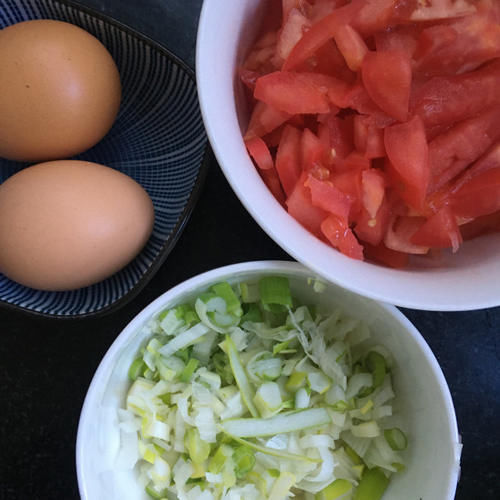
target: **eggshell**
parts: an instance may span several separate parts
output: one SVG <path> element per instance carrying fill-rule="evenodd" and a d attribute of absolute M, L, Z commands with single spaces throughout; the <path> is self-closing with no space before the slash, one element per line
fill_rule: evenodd
<path fill-rule="evenodd" d="M 12 25 L 0 31 L 0 157 L 21 161 L 39 161 L 66 158 L 82 152 L 96 144 L 110 129 L 118 113 L 121 96 L 120 76 L 114 60 L 102 43 L 83 29 L 65 22 L 50 20 L 33 20 Z"/>
<path fill-rule="evenodd" d="M 0 272 L 11 279 L 29 287 L 44 290 L 68 290 L 87 286 L 108 277 L 128 264 L 141 250 L 151 234 L 154 218 L 153 204 L 145 190 L 131 178 L 111 168 L 89 162 L 62 160 L 43 163 L 21 170 L 0 185 Z"/>

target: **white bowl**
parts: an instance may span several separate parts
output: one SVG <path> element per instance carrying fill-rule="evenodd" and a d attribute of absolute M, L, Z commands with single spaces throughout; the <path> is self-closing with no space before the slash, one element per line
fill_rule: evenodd
<path fill-rule="evenodd" d="M 224 173 L 236 194 L 259 225 L 289 254 L 330 281 L 368 297 L 405 307 L 428 310 L 472 310 L 500 305 L 500 271 L 500 234 L 490 235 L 465 243 L 457 254 L 444 253 L 441 261 L 431 264 L 420 261 L 408 270 L 396 270 L 347 258 L 312 235 L 290 216 L 276 201 L 260 178 L 245 149 L 241 132 L 246 126 L 248 115 L 245 107 L 241 84 L 238 80 L 236 71 L 254 39 L 262 14 L 262 2 L 258 0 L 241 0 L 223 3 L 219 0 L 204 0 L 199 24 L 196 61 L 198 89 L 203 118 L 213 150 Z"/>
<path fill-rule="evenodd" d="M 395 360 L 394 372 L 394 385 L 398 400 L 397 409 L 409 436 L 410 446 L 406 453 L 407 469 L 405 473 L 395 476 L 383 500 L 400 500 L 410 498 L 424 498 L 428 500 L 453 500 L 459 475 L 460 452 L 461 448 L 452 400 L 443 374 L 432 352 L 420 334 L 406 318 L 393 306 L 381 304 L 352 293 L 330 283 L 325 293 L 316 294 L 306 282 L 312 273 L 298 263 L 261 261 L 227 266 L 196 276 L 168 291 L 153 302 L 134 318 L 117 338 L 103 359 L 92 381 L 83 406 L 78 431 L 76 454 L 78 482 L 82 500 L 142 499 L 147 497 L 135 481 L 133 472 L 117 472 L 113 466 L 120 442 L 116 410 L 124 405 L 129 382 L 127 375 L 129 366 L 146 340 L 140 332 L 147 321 L 165 308 L 190 299 L 216 282 L 226 280 L 233 283 L 271 274 L 287 276 L 297 297 L 307 303 L 321 302 L 342 307 L 345 312 L 366 322 L 370 327 L 374 341 L 390 350 Z"/>

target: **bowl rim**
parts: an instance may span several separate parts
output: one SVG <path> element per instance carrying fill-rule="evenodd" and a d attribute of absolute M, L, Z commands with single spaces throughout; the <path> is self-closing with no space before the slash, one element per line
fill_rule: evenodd
<path fill-rule="evenodd" d="M 115 339 L 101 360 L 98 367 L 93 376 L 84 400 L 78 423 L 75 455 L 78 486 L 82 500 L 92 500 L 86 493 L 85 487 L 84 454 L 83 434 L 85 429 L 92 420 L 93 415 L 91 410 L 92 402 L 98 395 L 101 378 L 107 374 L 116 356 L 133 335 L 155 314 L 160 311 L 164 304 L 183 294 L 208 285 L 224 276 L 251 273 L 289 273 L 298 274 L 304 277 L 314 277 L 315 273 L 300 263 L 292 261 L 267 260 L 245 262 L 223 266 L 196 275 L 176 285 L 159 296 L 138 313 L 121 331 Z M 450 441 L 455 447 L 456 467 L 450 471 L 447 484 L 448 500 L 452 499 L 457 486 L 460 474 L 460 458 L 461 442 L 455 410 L 450 390 L 442 370 L 433 352 L 422 335 L 406 316 L 396 306 L 364 297 L 365 300 L 377 303 L 382 309 L 399 322 L 407 335 L 413 339 L 428 362 L 435 378 L 445 406 L 447 429 Z M 358 295 L 336 284 L 331 284 L 339 289 L 352 295 Z"/>
<path fill-rule="evenodd" d="M 218 124 L 215 111 L 225 104 L 234 106 L 226 101 L 221 104 L 219 97 L 211 100 L 213 91 L 210 86 L 213 79 L 207 78 L 210 70 L 209 63 L 211 56 L 210 39 L 211 28 L 217 1 L 204 0 L 199 20 L 196 50 L 196 72 L 201 111 L 211 146 L 219 165 L 232 189 L 242 204 L 258 225 L 287 253 L 329 281 L 368 298 L 412 309 L 430 311 L 470 311 L 500 306 L 500 287 L 487 294 L 475 293 L 482 287 L 461 287 L 459 282 L 468 280 L 467 276 L 476 273 L 475 269 L 468 270 L 445 286 L 441 286 L 441 278 L 446 277 L 450 269 L 443 267 L 432 269 L 433 278 L 423 269 L 394 269 L 367 261 L 360 261 L 347 257 L 318 239 L 286 212 L 259 178 L 259 187 L 254 178 L 258 173 L 246 176 L 246 163 L 253 165 L 247 153 L 244 161 L 239 152 L 245 150 L 242 133 L 240 145 L 227 154 L 223 129 L 227 124 Z M 250 190 L 241 182 L 242 172 L 254 189 Z M 480 273 L 486 278 L 492 274 L 488 268 L 480 268 Z M 263 207 L 273 212 L 271 217 L 263 216 Z M 486 243 L 496 235 L 486 235 L 481 239 Z M 238 28 L 231 26 L 231 34 Z"/>
<path fill-rule="evenodd" d="M 76 314 L 63 315 L 38 311 L 8 302 L 0 298 L 0 307 L 9 310 L 23 313 L 35 317 L 62 320 L 68 320 L 94 318 L 105 316 L 119 309 L 135 298 L 145 287 L 163 264 L 175 246 L 192 214 L 200 196 L 210 165 L 213 160 L 213 155 L 210 145 L 206 140 L 203 157 L 196 177 L 188 199 L 178 219 L 169 236 L 162 245 L 158 254 L 144 273 L 131 289 L 119 298 L 106 306 L 95 311 Z M 112 26 L 147 45 L 152 49 L 160 53 L 181 69 L 194 84 L 196 89 L 196 79 L 194 70 L 183 60 L 171 52 L 168 48 L 146 35 L 124 23 L 96 10 L 81 4 L 74 0 L 50 0 L 53 2 L 65 5 Z"/>

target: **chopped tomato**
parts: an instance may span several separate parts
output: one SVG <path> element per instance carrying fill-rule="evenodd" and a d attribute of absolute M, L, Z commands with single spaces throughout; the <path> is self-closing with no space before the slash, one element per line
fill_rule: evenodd
<path fill-rule="evenodd" d="M 354 147 L 353 140 L 353 123 L 352 119 L 348 118 L 343 119 L 332 115 L 328 120 L 328 124 L 330 135 L 330 144 L 336 158 L 344 158 L 353 151 Z"/>
<path fill-rule="evenodd" d="M 366 158 L 370 159 L 377 158 L 381 158 L 385 156 L 384 133 L 383 129 L 375 126 L 372 122 L 369 117 L 361 115 L 355 115 L 354 120 L 354 142 L 357 150 L 363 153 Z"/>
<path fill-rule="evenodd" d="M 385 129 L 384 136 L 385 147 L 389 161 L 386 165 L 390 175 L 395 181 L 395 188 L 403 199 L 411 206 L 418 209 L 422 207 L 428 189 L 430 173 L 427 144 L 424 126 L 421 119 L 417 116 L 406 123 L 393 125 Z"/>
<path fill-rule="evenodd" d="M 301 171 L 300 158 L 300 142 L 301 132 L 294 127 L 287 125 L 283 130 L 276 157 L 276 169 L 280 180 L 286 195 L 290 196 L 300 176 Z"/>
<path fill-rule="evenodd" d="M 255 136 L 261 137 L 273 131 L 289 119 L 291 115 L 277 110 L 263 102 L 258 101 L 255 106 L 252 112 L 246 134 L 245 135 L 245 140 L 250 139 Z"/>
<path fill-rule="evenodd" d="M 472 118 L 462 121 L 444 133 L 435 138 L 429 145 L 429 160 L 431 172 L 431 180 L 429 186 L 429 192 L 434 192 L 461 173 L 468 165 L 476 160 L 490 148 L 500 137 L 500 106 L 495 106 Z"/>
<path fill-rule="evenodd" d="M 371 217 L 374 219 L 383 201 L 385 193 L 385 179 L 383 173 L 375 169 L 368 169 L 361 172 L 362 198 L 363 206 Z"/>
<path fill-rule="evenodd" d="M 266 170 L 259 169 L 259 173 L 268 188 L 279 203 L 283 206 L 285 206 L 285 195 L 282 188 L 278 175 L 274 167 Z"/>
<path fill-rule="evenodd" d="M 472 178 L 451 195 L 450 200 L 450 205 L 455 215 L 463 217 L 468 217 L 473 218 L 485 215 L 488 215 L 500 210 L 500 168 L 493 168 L 477 175 Z"/>
<path fill-rule="evenodd" d="M 384 243 L 387 248 L 400 252 L 411 254 L 425 254 L 429 252 L 429 247 L 412 243 L 412 238 L 416 232 L 420 229 L 425 222 L 425 219 L 421 217 L 401 216 L 393 216 L 392 220 L 389 224 L 388 229 L 384 238 Z"/>
<path fill-rule="evenodd" d="M 462 236 L 464 240 L 469 240 L 488 233 L 496 232 L 500 232 L 500 212 L 496 212 L 496 213 L 484 216 L 478 217 L 471 221 L 461 226 L 460 229 Z"/>
<path fill-rule="evenodd" d="M 466 74 L 432 78 L 418 88 L 412 95 L 412 113 L 420 115 L 426 127 L 449 124 L 471 117 L 484 110 L 500 103 L 500 92 L 498 91 L 500 79 L 500 60 L 477 70 Z"/>
<path fill-rule="evenodd" d="M 405 121 L 408 115 L 408 110 L 412 72 L 410 58 L 403 52 L 393 51 L 377 52 L 368 52 L 363 61 L 361 69 L 361 73 L 364 85 L 369 95 L 378 106 L 390 116 L 400 121 Z"/>
<path fill-rule="evenodd" d="M 346 62 L 347 66 L 353 71 L 358 71 L 366 54 L 368 51 L 366 44 L 358 32 L 349 25 L 341 25 L 337 30 L 335 34 L 335 41 Z"/>
<path fill-rule="evenodd" d="M 252 137 L 254 138 L 245 141 L 245 144 L 250 155 L 261 170 L 265 170 L 272 169 L 275 165 L 268 147 L 264 141 L 259 137 Z"/>
<path fill-rule="evenodd" d="M 334 215 L 329 215 L 321 224 L 321 230 L 332 246 L 339 249 L 343 254 L 354 259 L 363 260 L 363 247 L 358 242 L 352 231 L 343 220 Z"/>
<path fill-rule="evenodd" d="M 357 237 L 363 242 L 365 242 L 375 246 L 380 244 L 383 240 L 392 216 L 389 202 L 384 198 L 380 207 L 374 217 L 365 209 L 363 208 L 356 220 L 354 231 Z"/>
<path fill-rule="evenodd" d="M 316 207 L 312 203 L 311 193 L 309 188 L 304 185 L 307 179 L 307 174 L 303 173 L 296 184 L 291 194 L 286 201 L 286 205 L 288 209 L 288 213 L 298 221 L 303 226 L 322 240 L 321 223 L 327 217 L 328 213 L 320 208 Z"/>
<path fill-rule="evenodd" d="M 317 50 L 334 37 L 336 30 L 341 26 L 345 24 L 349 24 L 366 1 L 364 0 L 352 0 L 354 1 L 333 11 L 333 12 L 314 24 L 304 35 L 299 42 L 295 45 L 283 66 L 283 71 L 290 71 L 314 55 Z"/>
<path fill-rule="evenodd" d="M 295 114 L 307 113 L 311 114 L 318 113 L 326 113 L 330 111 L 329 90 L 337 92 L 347 88 L 345 83 L 333 77 L 315 73 L 297 73 L 278 71 L 261 77 L 257 80 L 254 94 L 255 98 L 264 102 L 276 109 L 286 113 Z"/>
<path fill-rule="evenodd" d="M 494 9 L 461 18 L 443 26 L 432 26 L 422 32 L 415 56 L 415 72 L 430 76 L 459 74 L 476 69 L 483 64 L 500 56 L 500 9 L 497 3 Z"/>
<path fill-rule="evenodd" d="M 354 258 L 365 258 L 397 268 L 406 266 L 410 254 L 434 256 L 447 246 L 456 251 L 463 240 L 491 231 L 500 231 L 500 6 L 499 0 L 272 0 L 259 37 L 239 71 L 240 81 L 254 93 L 248 94 L 252 117 L 243 140 L 262 177 L 277 199 L 297 221 L 318 238 Z"/>
<path fill-rule="evenodd" d="M 336 188 L 331 182 L 318 180 L 313 175 L 309 175 L 306 181 L 305 185 L 310 188 L 311 194 L 312 204 L 317 207 L 339 217 L 343 220 L 347 222 L 349 217 L 349 213 L 351 205 L 351 201 L 348 195 Z"/>
<path fill-rule="evenodd" d="M 420 246 L 438 248 L 448 248 L 452 247 L 455 253 L 462 242 L 462 238 L 456 220 L 455 216 L 449 207 L 444 207 L 439 211 L 428 219 L 414 234 L 411 238 L 412 243 Z"/>

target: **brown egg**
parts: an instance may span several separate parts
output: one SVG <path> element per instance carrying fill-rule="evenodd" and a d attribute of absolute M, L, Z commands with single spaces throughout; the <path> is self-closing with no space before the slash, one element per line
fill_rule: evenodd
<path fill-rule="evenodd" d="M 148 240 L 153 227 L 154 213 L 152 202 L 145 190 L 131 178 L 111 168 L 89 162 L 62 160 L 43 163 L 21 170 L 0 185 L 0 272 L 23 285 L 42 290 L 66 290 L 84 287 L 104 279 L 122 268 L 138 254 Z"/>
<path fill-rule="evenodd" d="M 121 96 L 120 76 L 113 59 L 102 43 L 81 28 L 65 22 L 49 20 L 33 20 L 19 23 L 0 30 L 0 157 L 21 161 L 39 161 L 69 157 L 82 152 L 96 144 L 110 129 L 118 112 Z"/>

